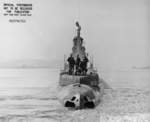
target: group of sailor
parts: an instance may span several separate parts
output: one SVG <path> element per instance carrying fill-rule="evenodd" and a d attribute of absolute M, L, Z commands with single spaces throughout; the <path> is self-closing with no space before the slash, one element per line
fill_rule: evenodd
<path fill-rule="evenodd" d="M 76 60 L 74 58 L 72 55 L 73 54 L 71 54 L 67 61 L 68 61 L 69 65 L 69 74 L 71 75 L 75 74 L 73 75 L 86 75 L 87 69 L 87 64 L 89 60 L 88 59 L 85 55 L 82 61 L 80 58 L 78 54 Z"/>

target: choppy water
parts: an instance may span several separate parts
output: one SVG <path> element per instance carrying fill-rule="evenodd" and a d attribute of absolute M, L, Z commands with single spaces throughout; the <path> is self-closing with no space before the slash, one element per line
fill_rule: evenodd
<path fill-rule="evenodd" d="M 131 117 L 136 120 L 142 120 L 140 119 L 146 120 L 150 119 L 149 117 L 150 107 L 150 91 L 146 91 L 134 89 L 126 89 L 128 88 L 122 89 L 124 88 L 113 90 L 114 89 L 105 90 L 105 93 L 100 105 L 97 108 L 93 109 L 82 110 L 72 111 L 66 109 L 61 106 L 56 97 L 54 92 L 48 93 L 47 94 L 48 88 L 23 88 L 21 89 L 3 89 L 5 92 L 10 90 L 14 92 L 21 90 L 22 92 L 27 90 L 31 92 L 31 94 L 21 95 L 22 94 L 16 95 L 6 96 L 4 95 L 0 96 L 0 122 L 43 122 L 47 121 L 51 122 L 55 121 L 59 122 L 64 121 L 64 122 L 69 121 L 88 121 L 92 122 L 97 121 L 114 121 L 119 119 L 117 118 L 125 117 L 126 121 L 131 119 Z"/>
<path fill-rule="evenodd" d="M 51 70 L 47 69 L 32 69 L 18 70 L 10 69 L 4 71 L 0 70 L 0 81 L 1 85 L 0 92 L 0 122 L 60 122 L 84 122 L 82 121 L 91 122 L 118 122 L 146 122 L 150 121 L 150 90 L 148 86 L 150 81 L 150 77 L 146 71 L 142 72 L 132 72 L 133 74 L 131 76 L 131 72 L 118 72 L 118 78 L 117 76 L 117 72 L 109 73 L 104 72 L 100 74 L 108 81 L 108 84 L 112 86 L 112 89 L 107 89 L 99 106 L 94 109 L 78 110 L 77 111 L 69 110 L 61 106 L 56 97 L 58 81 L 58 71 Z M 11 87 L 11 82 L 13 87 L 14 88 L 5 88 L 2 86 L 7 86 Z M 18 87 L 24 85 L 27 87 Z"/>

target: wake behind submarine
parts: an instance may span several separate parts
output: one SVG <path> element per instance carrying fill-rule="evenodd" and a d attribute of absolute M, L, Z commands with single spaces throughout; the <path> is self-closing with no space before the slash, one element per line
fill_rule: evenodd
<path fill-rule="evenodd" d="M 77 30 L 77 34 L 74 38 L 73 41 L 73 45 L 72 52 L 66 61 L 66 59 L 65 58 L 64 65 L 64 69 L 60 71 L 59 82 L 59 89 L 58 98 L 61 103 L 64 107 L 66 107 L 74 109 L 95 108 L 100 102 L 103 94 L 104 89 L 104 85 L 102 80 L 100 79 L 96 69 L 95 69 L 93 65 L 93 61 L 88 59 L 88 55 L 84 46 L 83 45 L 83 39 L 80 35 L 81 27 L 78 22 L 76 22 Z"/>

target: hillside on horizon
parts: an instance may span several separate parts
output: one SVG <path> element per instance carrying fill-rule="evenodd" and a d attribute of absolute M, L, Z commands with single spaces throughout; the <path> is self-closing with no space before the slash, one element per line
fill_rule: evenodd
<path fill-rule="evenodd" d="M 63 66 L 63 61 L 61 60 L 51 60 L 53 61 L 46 60 L 34 59 L 32 60 L 29 59 L 25 60 L 20 60 L 6 61 L 0 62 L 0 68 L 59 68 Z"/>
<path fill-rule="evenodd" d="M 134 65 L 133 69 L 150 69 L 150 66 L 137 67 L 135 66 Z"/>

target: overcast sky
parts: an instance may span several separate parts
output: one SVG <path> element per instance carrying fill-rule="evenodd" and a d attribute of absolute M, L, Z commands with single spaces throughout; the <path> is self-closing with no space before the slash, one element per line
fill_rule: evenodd
<path fill-rule="evenodd" d="M 78 20 L 82 28 L 81 35 L 84 39 L 86 48 L 88 53 L 94 56 L 94 60 L 97 67 L 103 68 L 116 69 L 129 68 L 133 66 L 145 66 L 150 65 L 150 39 L 149 32 L 150 34 L 149 12 L 150 4 L 149 0 L 20 0 L 12 0 L 10 1 L 29 3 L 33 3 L 33 9 L 31 17 L 22 17 L 26 19 L 26 23 L 11 23 L 7 21 L 11 18 L 9 17 L 4 17 L 1 10 L 0 17 L 0 62 L 20 60 L 31 60 L 36 59 L 52 61 L 58 60 L 62 60 L 64 55 L 65 54 L 69 55 L 71 51 L 72 45 L 72 40 L 76 33 L 75 21 Z M 6 2 L 6 0 L 1 0 L 0 3 Z"/>

